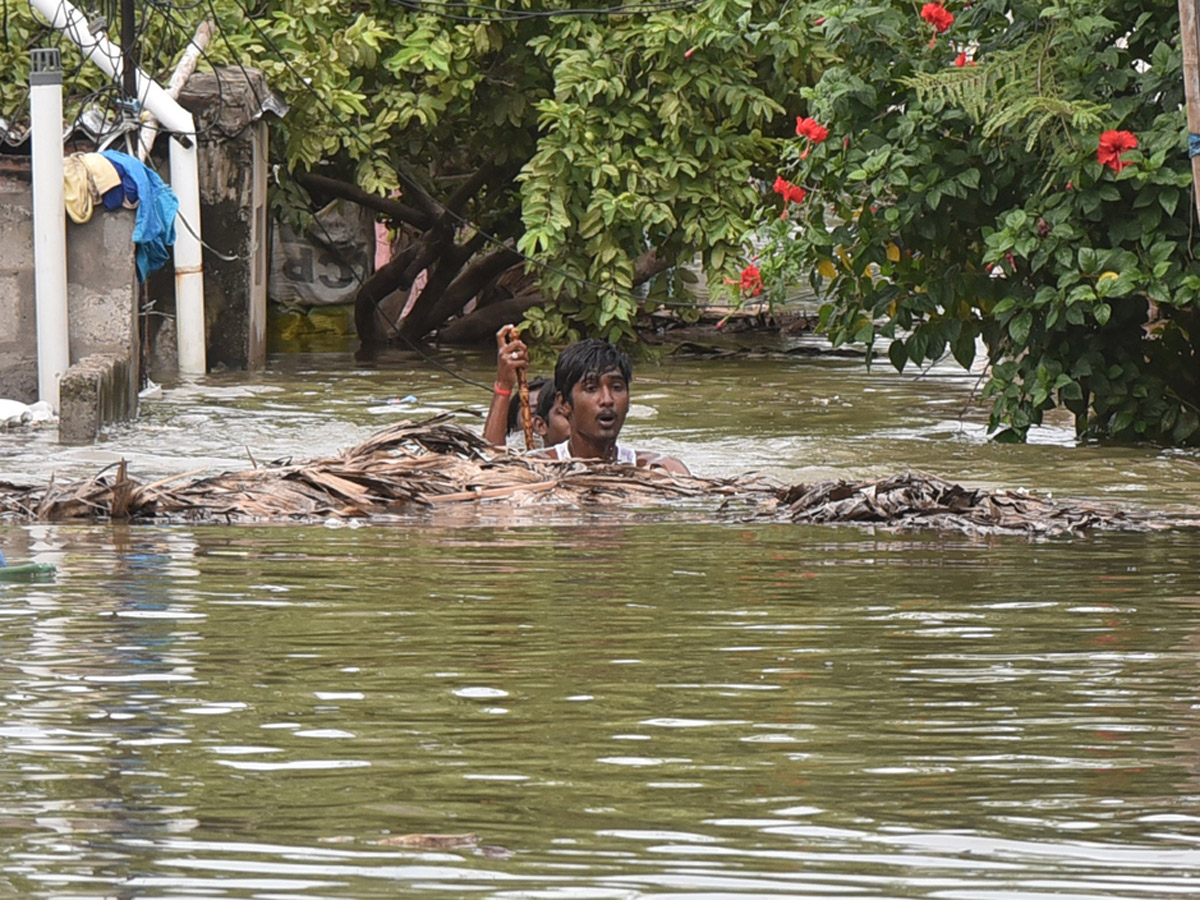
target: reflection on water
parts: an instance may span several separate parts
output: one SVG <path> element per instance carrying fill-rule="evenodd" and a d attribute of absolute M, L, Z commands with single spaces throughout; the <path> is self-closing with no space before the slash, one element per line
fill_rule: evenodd
<path fill-rule="evenodd" d="M 26 897 L 382 898 L 386 897 L 591 898 L 679 897 L 1128 898 L 1194 896 L 1200 876 L 1200 708 L 1194 685 L 1200 621 L 1196 534 L 1117 535 L 1069 541 L 878 535 L 860 530 L 666 523 L 611 526 L 595 520 L 585 526 L 420 528 L 2 528 L 0 541 L 60 567 L 55 585 L 0 585 L 0 834 L 0 895 Z M 430 850 L 385 845 L 385 837 L 416 832 L 480 835 L 480 846 Z"/>

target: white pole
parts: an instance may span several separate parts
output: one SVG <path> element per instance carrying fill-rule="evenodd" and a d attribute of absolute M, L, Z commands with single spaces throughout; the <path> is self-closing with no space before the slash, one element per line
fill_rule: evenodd
<path fill-rule="evenodd" d="M 204 296 L 202 247 L 200 239 L 200 202 L 197 143 L 192 139 L 186 147 L 173 138 L 169 143 L 169 152 L 172 186 L 179 200 L 178 218 L 173 253 L 175 275 L 177 348 L 179 372 L 186 375 L 202 375 L 206 373 L 206 330 Z"/>
<path fill-rule="evenodd" d="M 177 223 L 174 255 L 176 279 L 177 345 L 179 369 L 182 374 L 204 374 L 206 370 L 206 345 L 202 259 L 200 233 L 200 206 L 198 165 L 193 117 L 159 85 L 138 68 L 136 75 L 138 96 L 145 108 L 156 117 L 166 130 L 173 133 L 170 149 L 172 187 L 179 200 L 179 217 L 185 221 Z M 79 47 L 83 56 L 117 79 L 123 78 L 124 63 L 120 49 L 102 34 L 93 35 L 83 14 L 67 0 L 28 0 L 55 28 L 63 32 Z"/>
<path fill-rule="evenodd" d="M 36 49 L 31 51 L 30 83 L 33 222 L 39 399 L 50 404 L 57 414 L 60 410 L 59 382 L 69 366 L 68 285 L 66 259 L 66 229 L 63 180 L 63 122 L 62 75 L 59 51 L 55 49 Z"/>

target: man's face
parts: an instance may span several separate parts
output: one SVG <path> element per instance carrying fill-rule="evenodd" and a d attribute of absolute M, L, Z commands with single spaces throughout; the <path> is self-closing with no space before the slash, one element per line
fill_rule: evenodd
<path fill-rule="evenodd" d="M 552 446 L 568 439 L 570 434 L 570 421 L 562 405 L 557 401 L 551 405 L 548 422 L 539 416 L 533 416 L 534 431 L 541 436 L 545 446 Z"/>
<path fill-rule="evenodd" d="M 620 432 L 628 412 L 630 401 L 629 386 L 620 371 L 614 369 L 601 374 L 589 373 L 579 380 L 572 389 L 568 411 L 572 431 L 592 442 L 602 443 L 616 440 Z"/>

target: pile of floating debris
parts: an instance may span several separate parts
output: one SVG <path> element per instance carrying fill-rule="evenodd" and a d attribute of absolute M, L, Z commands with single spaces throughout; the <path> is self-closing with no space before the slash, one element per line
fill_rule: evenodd
<path fill-rule="evenodd" d="M 993 492 L 967 488 L 927 474 L 907 473 L 872 482 L 837 481 L 795 485 L 778 491 L 778 516 L 794 523 L 829 524 L 863 523 L 899 530 L 931 529 L 957 531 L 970 534 L 1001 534 L 1012 533 L 1054 535 L 1103 530 L 1147 531 L 1200 526 L 1200 517 L 1164 517 L 1157 514 L 1125 511 L 1086 502 L 1060 503 L 1022 491 L 1001 490 Z"/>
<path fill-rule="evenodd" d="M 1200 516 L 1175 518 L 1110 509 L 1090 504 L 1060 504 L 1021 492 L 968 489 L 925 474 L 903 474 L 872 482 L 834 481 L 781 487 L 751 476 L 723 479 L 686 477 L 644 468 L 534 459 L 495 450 L 476 435 L 439 416 L 425 421 L 396 423 L 336 457 L 272 464 L 185 481 L 198 473 L 186 473 L 143 485 L 128 477 L 124 461 L 83 482 L 26 488 L 0 483 L 0 519 L 23 521 L 56 522 L 117 520 L 162 523 L 305 522 L 361 519 L 388 520 L 422 514 L 440 505 L 500 502 L 514 507 L 547 506 L 584 509 L 616 504 L 633 509 L 686 503 L 693 511 L 701 506 L 706 520 L 868 525 L 888 529 L 940 529 L 976 534 L 1059 534 L 1103 530 L 1151 530 L 1200 525 Z"/>

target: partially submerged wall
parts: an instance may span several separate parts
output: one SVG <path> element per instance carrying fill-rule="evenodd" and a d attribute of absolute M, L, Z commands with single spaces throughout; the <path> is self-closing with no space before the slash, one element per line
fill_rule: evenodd
<path fill-rule="evenodd" d="M 71 364 L 98 353 L 112 360 L 117 377 L 108 381 L 114 395 L 105 399 L 105 408 L 122 417 L 136 411 L 138 367 L 137 289 L 132 236 L 136 216 L 131 210 L 97 211 L 90 222 L 83 225 L 67 222 L 69 347 Z M 0 159 L 0 396 L 29 403 L 38 399 L 36 314 L 33 249 L 32 198 L 28 158 L 8 157 Z"/>
<path fill-rule="evenodd" d="M 208 369 L 260 369 L 266 362 L 267 278 L 270 247 L 267 204 L 268 132 L 264 114 L 281 115 L 287 107 L 271 93 L 260 71 L 237 67 L 193 74 L 180 93 L 179 103 L 196 117 L 203 253 Z M 169 270 L 164 270 L 147 280 L 155 314 L 145 321 L 150 378 L 167 379 L 175 367 L 173 357 L 175 297 Z M 177 230 L 188 226 L 178 221 Z"/>

